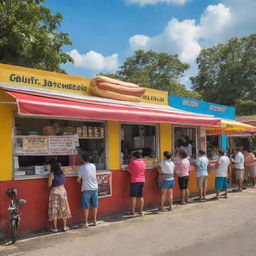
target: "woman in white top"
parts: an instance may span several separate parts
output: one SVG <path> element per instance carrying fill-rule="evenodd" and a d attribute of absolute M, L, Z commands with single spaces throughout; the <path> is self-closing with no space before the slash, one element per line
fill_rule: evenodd
<path fill-rule="evenodd" d="M 173 198 L 173 194 L 172 189 L 174 185 L 174 165 L 172 161 L 171 160 L 171 153 L 166 151 L 163 153 L 164 157 L 164 161 L 161 161 L 159 165 L 158 169 L 160 180 L 161 195 L 160 202 L 160 209 L 158 210 L 164 211 L 164 204 L 166 197 L 167 193 L 168 194 L 169 208 L 169 210 L 172 210 Z"/>

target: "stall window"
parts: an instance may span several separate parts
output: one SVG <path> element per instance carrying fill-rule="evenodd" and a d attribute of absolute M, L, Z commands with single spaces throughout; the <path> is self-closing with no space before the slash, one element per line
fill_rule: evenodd
<path fill-rule="evenodd" d="M 132 157 L 132 153 L 135 151 L 140 151 L 145 162 L 148 167 L 157 165 L 158 150 L 157 137 L 157 125 L 140 125 L 126 124 L 122 124 L 121 127 L 121 164 L 123 168 L 128 164 Z"/>
<path fill-rule="evenodd" d="M 208 135 L 210 136 L 206 136 L 207 148 L 207 152 L 210 153 L 211 153 L 211 151 L 215 148 L 220 148 L 221 142 L 220 144 L 220 139 L 221 139 L 219 135 Z"/>
<path fill-rule="evenodd" d="M 196 128 L 182 127 L 174 127 L 174 146 L 175 150 L 183 149 L 187 152 L 188 156 L 192 158 L 196 158 L 197 141 L 196 134 Z"/>
<path fill-rule="evenodd" d="M 98 170 L 106 170 L 105 123 L 103 122 L 84 122 L 64 120 L 55 120 L 43 119 L 25 118 L 17 117 L 15 120 L 15 129 L 14 134 L 15 138 L 14 153 L 14 162 L 15 176 L 48 174 L 44 166 L 46 162 L 52 158 L 57 159 L 60 163 L 64 172 L 66 172 L 71 175 L 76 173 L 79 168 L 79 153 L 86 152 L 90 157 L 91 162 L 93 162 Z"/>

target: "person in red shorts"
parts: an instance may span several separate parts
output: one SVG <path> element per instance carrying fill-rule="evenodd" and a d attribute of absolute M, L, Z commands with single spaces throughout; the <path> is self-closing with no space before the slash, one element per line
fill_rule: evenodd
<path fill-rule="evenodd" d="M 143 211 L 144 205 L 144 201 L 143 194 L 145 178 L 145 167 L 146 167 L 145 163 L 141 157 L 141 154 L 138 152 L 134 152 L 133 155 L 133 160 L 128 164 L 127 169 L 131 176 L 130 194 L 131 200 L 131 214 L 135 216 L 135 212 L 136 202 L 138 198 L 139 203 L 140 215 L 144 215 Z"/>

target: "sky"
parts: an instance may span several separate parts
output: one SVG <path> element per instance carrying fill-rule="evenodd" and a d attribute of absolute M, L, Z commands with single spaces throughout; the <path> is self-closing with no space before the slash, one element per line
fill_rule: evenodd
<path fill-rule="evenodd" d="M 189 77 L 197 74 L 196 58 L 202 48 L 211 47 L 219 43 L 226 43 L 232 36 L 241 37 L 256 33 L 256 0 L 45 0 L 44 4 L 51 9 L 53 14 L 59 12 L 64 16 L 59 30 L 69 34 L 74 45 L 62 48 L 74 58 L 74 64 L 69 63 L 62 66 L 68 74 L 91 77 L 101 72 L 115 72 L 122 63 L 138 49 L 151 50 L 173 54 L 177 54 L 181 61 L 190 64 L 190 68 L 180 82 L 184 84 L 189 88 L 191 84 Z"/>

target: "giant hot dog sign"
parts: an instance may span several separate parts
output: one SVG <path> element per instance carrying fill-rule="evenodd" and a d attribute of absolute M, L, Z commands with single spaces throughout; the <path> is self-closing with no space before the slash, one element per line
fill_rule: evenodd
<path fill-rule="evenodd" d="M 147 88 L 142 88 L 135 84 L 112 79 L 107 77 L 99 76 L 93 79 L 51 72 L 3 64 L 0 64 L 0 82 L 8 84 L 20 85 L 21 86 L 41 88 L 49 90 L 62 91 L 69 93 L 74 93 L 84 95 L 96 95 L 102 97 L 135 102 L 142 102 L 154 104 L 168 105 L 168 93 L 164 91 L 155 90 Z"/>

